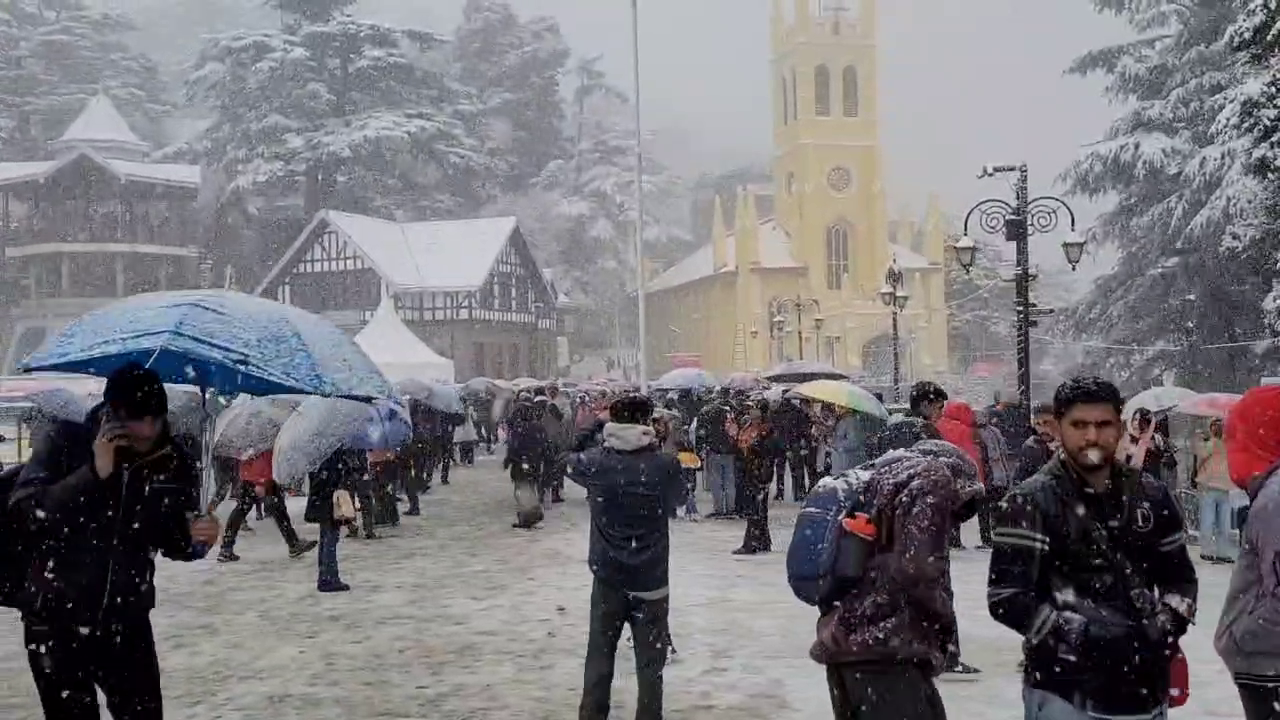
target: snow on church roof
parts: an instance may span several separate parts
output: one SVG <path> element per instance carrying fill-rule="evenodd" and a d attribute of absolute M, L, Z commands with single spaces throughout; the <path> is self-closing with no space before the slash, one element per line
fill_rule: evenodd
<path fill-rule="evenodd" d="M 506 217 L 402 223 L 333 210 L 321 210 L 284 256 L 285 260 L 276 266 L 260 285 L 259 292 L 266 288 L 311 238 L 312 231 L 321 221 L 326 221 L 372 265 L 395 292 L 444 291 L 475 291 L 483 285 L 500 253 L 517 229 L 516 217 Z"/>
<path fill-rule="evenodd" d="M 149 149 L 149 145 L 138 137 L 105 93 L 100 92 L 89 103 L 62 136 L 50 145 L 57 146 L 114 144 L 144 150 Z"/>
<path fill-rule="evenodd" d="M 728 233 L 726 245 L 727 267 L 716 269 L 714 265 L 712 243 L 706 244 L 647 284 L 646 291 L 651 292 L 674 288 L 722 272 L 733 272 L 736 266 L 734 234 Z M 765 218 L 759 222 L 759 246 L 760 268 L 801 268 L 805 267 L 792 254 L 790 237 L 773 218 Z"/>

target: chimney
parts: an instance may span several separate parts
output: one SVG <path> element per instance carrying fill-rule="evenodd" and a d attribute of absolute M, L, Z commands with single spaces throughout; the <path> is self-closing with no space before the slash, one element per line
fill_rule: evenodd
<path fill-rule="evenodd" d="M 713 272 L 717 272 L 727 267 L 728 263 L 727 231 L 725 226 L 723 209 L 720 197 L 718 193 L 714 196 L 712 226 L 712 240 Z"/>

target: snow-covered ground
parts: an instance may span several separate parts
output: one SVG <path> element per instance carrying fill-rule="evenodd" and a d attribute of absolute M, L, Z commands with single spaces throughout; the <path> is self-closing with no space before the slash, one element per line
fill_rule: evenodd
<path fill-rule="evenodd" d="M 158 584 L 161 592 L 155 616 L 168 716 L 177 720 L 298 719 L 564 720 L 576 715 L 586 637 L 590 578 L 586 563 L 588 513 L 580 489 L 570 488 L 570 502 L 552 509 L 542 530 L 514 531 L 510 485 L 492 458 L 481 458 L 478 468 L 457 470 L 452 486 L 434 488 L 423 504 L 424 514 L 372 541 L 343 541 L 339 549 L 343 577 L 354 587 L 349 594 L 321 595 L 315 592 L 315 556 L 290 562 L 275 527 L 263 522 L 236 547 L 244 559 L 235 565 L 161 563 Z M 666 716 L 676 720 L 809 720 L 831 716 L 822 668 L 807 659 L 815 612 L 792 598 L 785 581 L 782 553 L 750 558 L 732 557 L 744 528 L 736 521 L 673 524 L 673 638 L 680 655 L 666 675 Z M 949 713 L 956 718 L 1021 719 L 1017 637 L 989 619 L 984 602 L 987 555 L 972 550 L 956 554 L 953 566 L 964 658 L 986 671 L 977 682 L 942 684 Z M 1184 643 L 1192 668 L 1192 702 L 1172 717 L 1193 720 L 1242 716 L 1233 687 L 1210 644 L 1230 570 L 1201 566 L 1202 622 Z M 15 616 L 0 617 L 0 719 L 17 720 L 40 717 Z M 615 717 L 633 715 L 635 687 L 632 655 L 622 647 L 614 691 Z M 775 548 L 788 539 L 795 506 L 789 503 L 773 513 Z"/>

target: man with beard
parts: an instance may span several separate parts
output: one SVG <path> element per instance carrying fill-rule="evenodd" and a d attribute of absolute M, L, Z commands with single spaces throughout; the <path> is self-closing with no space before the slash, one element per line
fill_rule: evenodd
<path fill-rule="evenodd" d="M 624 625 L 630 625 L 635 650 L 638 697 L 635 720 L 661 720 L 663 713 L 663 673 L 669 645 L 668 619 L 669 515 L 678 504 L 682 490 L 680 467 L 675 458 L 661 452 L 649 421 L 653 414 L 653 402 L 641 395 L 628 395 L 615 400 L 608 409 L 611 420 L 604 428 L 604 446 L 571 456 L 568 469 L 569 478 L 586 489 L 591 513 L 589 564 L 594 576 L 591 601 L 590 626 L 579 720 L 604 720 L 608 717 L 617 647 Z"/>
<path fill-rule="evenodd" d="M 1045 403 L 1035 405 L 1032 416 L 1032 425 L 1034 432 L 1022 445 L 1019 451 L 1017 468 L 1014 475 L 1013 486 L 1017 485 L 1033 476 L 1053 457 L 1056 440 L 1054 436 L 1053 405 Z"/>
<path fill-rule="evenodd" d="M 1061 449 L 1035 476 L 1010 492 L 997 510 L 988 585 L 988 605 L 993 618 L 1024 636 L 1024 701 L 1027 720 L 1088 720 L 1092 718 L 1134 718 L 1160 720 L 1167 718 L 1172 663 L 1177 655 L 1178 641 L 1194 618 L 1198 579 L 1186 547 L 1180 511 L 1166 486 L 1114 457 L 1124 431 L 1121 415 L 1123 401 L 1117 387 L 1099 377 L 1081 377 L 1064 382 L 1054 394 L 1054 416 Z"/>
<path fill-rule="evenodd" d="M 18 604 L 23 614 L 24 637 L 34 681 L 47 719 L 82 720 L 99 718 L 98 690 L 105 696 L 109 713 L 117 720 L 161 720 L 163 712 L 159 667 L 150 616 L 155 603 L 155 554 L 186 562 L 202 558 L 217 541 L 219 528 L 215 518 L 190 519 L 198 508 L 199 477 L 194 459 L 174 443 L 169 431 L 167 393 L 157 373 L 132 362 L 113 372 L 105 384 L 102 403 L 91 411 L 85 423 L 58 423 L 38 440 L 10 498 L 10 505 L 28 522 L 32 551 L 29 581 Z"/>

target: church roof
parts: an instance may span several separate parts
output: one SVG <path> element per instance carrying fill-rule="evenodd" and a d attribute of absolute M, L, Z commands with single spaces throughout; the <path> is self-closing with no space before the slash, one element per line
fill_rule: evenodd
<path fill-rule="evenodd" d="M 649 282 L 646 287 L 648 292 L 661 291 L 677 287 L 723 272 L 736 272 L 734 234 L 728 233 L 726 245 L 726 267 L 717 269 L 713 267 L 713 245 L 708 243 Z M 774 218 L 761 219 L 759 237 L 760 267 L 773 269 L 800 268 L 806 267 L 792 255 L 790 237 Z M 899 267 L 904 270 L 921 270 L 940 267 L 922 255 L 904 246 L 890 243 L 890 249 Z"/>
<path fill-rule="evenodd" d="M 100 92 L 88 104 L 58 140 L 54 141 L 53 145 L 58 146 L 86 145 L 90 146 L 115 145 L 143 151 L 149 149 L 149 145 L 138 137 L 105 93 Z"/>
<path fill-rule="evenodd" d="M 727 267 L 716 269 L 714 265 L 712 244 L 708 243 L 645 285 L 648 292 L 660 291 L 684 285 L 721 272 L 735 272 L 736 266 L 734 234 L 728 233 L 726 245 Z M 776 269 L 789 268 L 797 269 L 805 267 L 793 255 L 789 236 L 773 217 L 759 220 L 759 247 L 760 267 Z"/>

